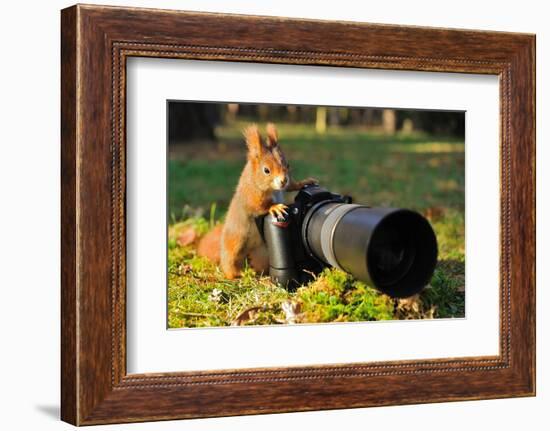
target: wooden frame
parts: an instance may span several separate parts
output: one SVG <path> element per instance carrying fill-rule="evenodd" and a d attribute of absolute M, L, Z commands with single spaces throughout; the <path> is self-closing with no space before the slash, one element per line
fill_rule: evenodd
<path fill-rule="evenodd" d="M 62 94 L 62 326 L 61 419 L 77 425 L 246 414 L 344 408 L 535 395 L 535 35 L 306 20 L 78 5 L 62 10 Z M 127 57 L 136 56 L 410 70 L 492 74 L 500 76 L 501 157 L 500 280 L 500 352 L 498 356 L 302 367 L 127 375 L 125 361 L 125 67 Z"/>

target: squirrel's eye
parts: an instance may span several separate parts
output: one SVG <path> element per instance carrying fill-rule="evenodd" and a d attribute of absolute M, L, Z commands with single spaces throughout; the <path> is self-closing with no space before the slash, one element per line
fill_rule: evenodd
<path fill-rule="evenodd" d="M 263 169 L 264 174 L 269 175 L 270 173 L 270 172 L 269 168 L 265 167 Z"/>

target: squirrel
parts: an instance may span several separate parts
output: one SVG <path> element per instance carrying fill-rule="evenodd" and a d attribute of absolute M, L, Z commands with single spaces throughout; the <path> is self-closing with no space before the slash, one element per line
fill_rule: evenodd
<path fill-rule="evenodd" d="M 297 191 L 306 185 L 318 183 L 312 177 L 298 182 L 291 179 L 288 163 L 278 143 L 278 134 L 274 125 L 270 123 L 267 126 L 267 137 L 264 144 L 257 125 L 248 126 L 243 132 L 247 147 L 247 160 L 230 203 L 224 223 L 217 226 L 202 238 L 197 249 L 198 255 L 203 256 L 220 265 L 227 279 L 234 279 L 240 275 L 245 258 L 257 273 L 266 273 L 269 267 L 268 251 L 257 227 L 255 219 L 268 213 L 277 218 L 287 213 L 287 207 L 282 201 L 283 191 Z"/>

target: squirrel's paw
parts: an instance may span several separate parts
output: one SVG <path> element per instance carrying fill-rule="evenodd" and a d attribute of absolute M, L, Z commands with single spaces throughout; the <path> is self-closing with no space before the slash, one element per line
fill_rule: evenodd
<path fill-rule="evenodd" d="M 279 204 L 275 204 L 270 207 L 268 211 L 271 216 L 275 218 L 283 218 L 288 214 L 286 210 L 287 210 L 288 207 L 284 204 L 280 203 Z"/>
<path fill-rule="evenodd" d="M 310 177 L 307 178 L 301 181 L 301 184 L 302 186 L 307 185 L 318 185 L 319 183 L 319 182 L 316 178 Z"/>

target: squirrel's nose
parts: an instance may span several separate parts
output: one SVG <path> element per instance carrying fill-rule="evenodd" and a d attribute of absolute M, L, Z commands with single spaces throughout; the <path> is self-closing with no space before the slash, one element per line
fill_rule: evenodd
<path fill-rule="evenodd" d="M 288 180 L 287 176 L 283 176 L 285 177 L 281 177 L 283 178 L 281 179 L 280 180 L 281 187 L 285 187 L 288 181 Z"/>

